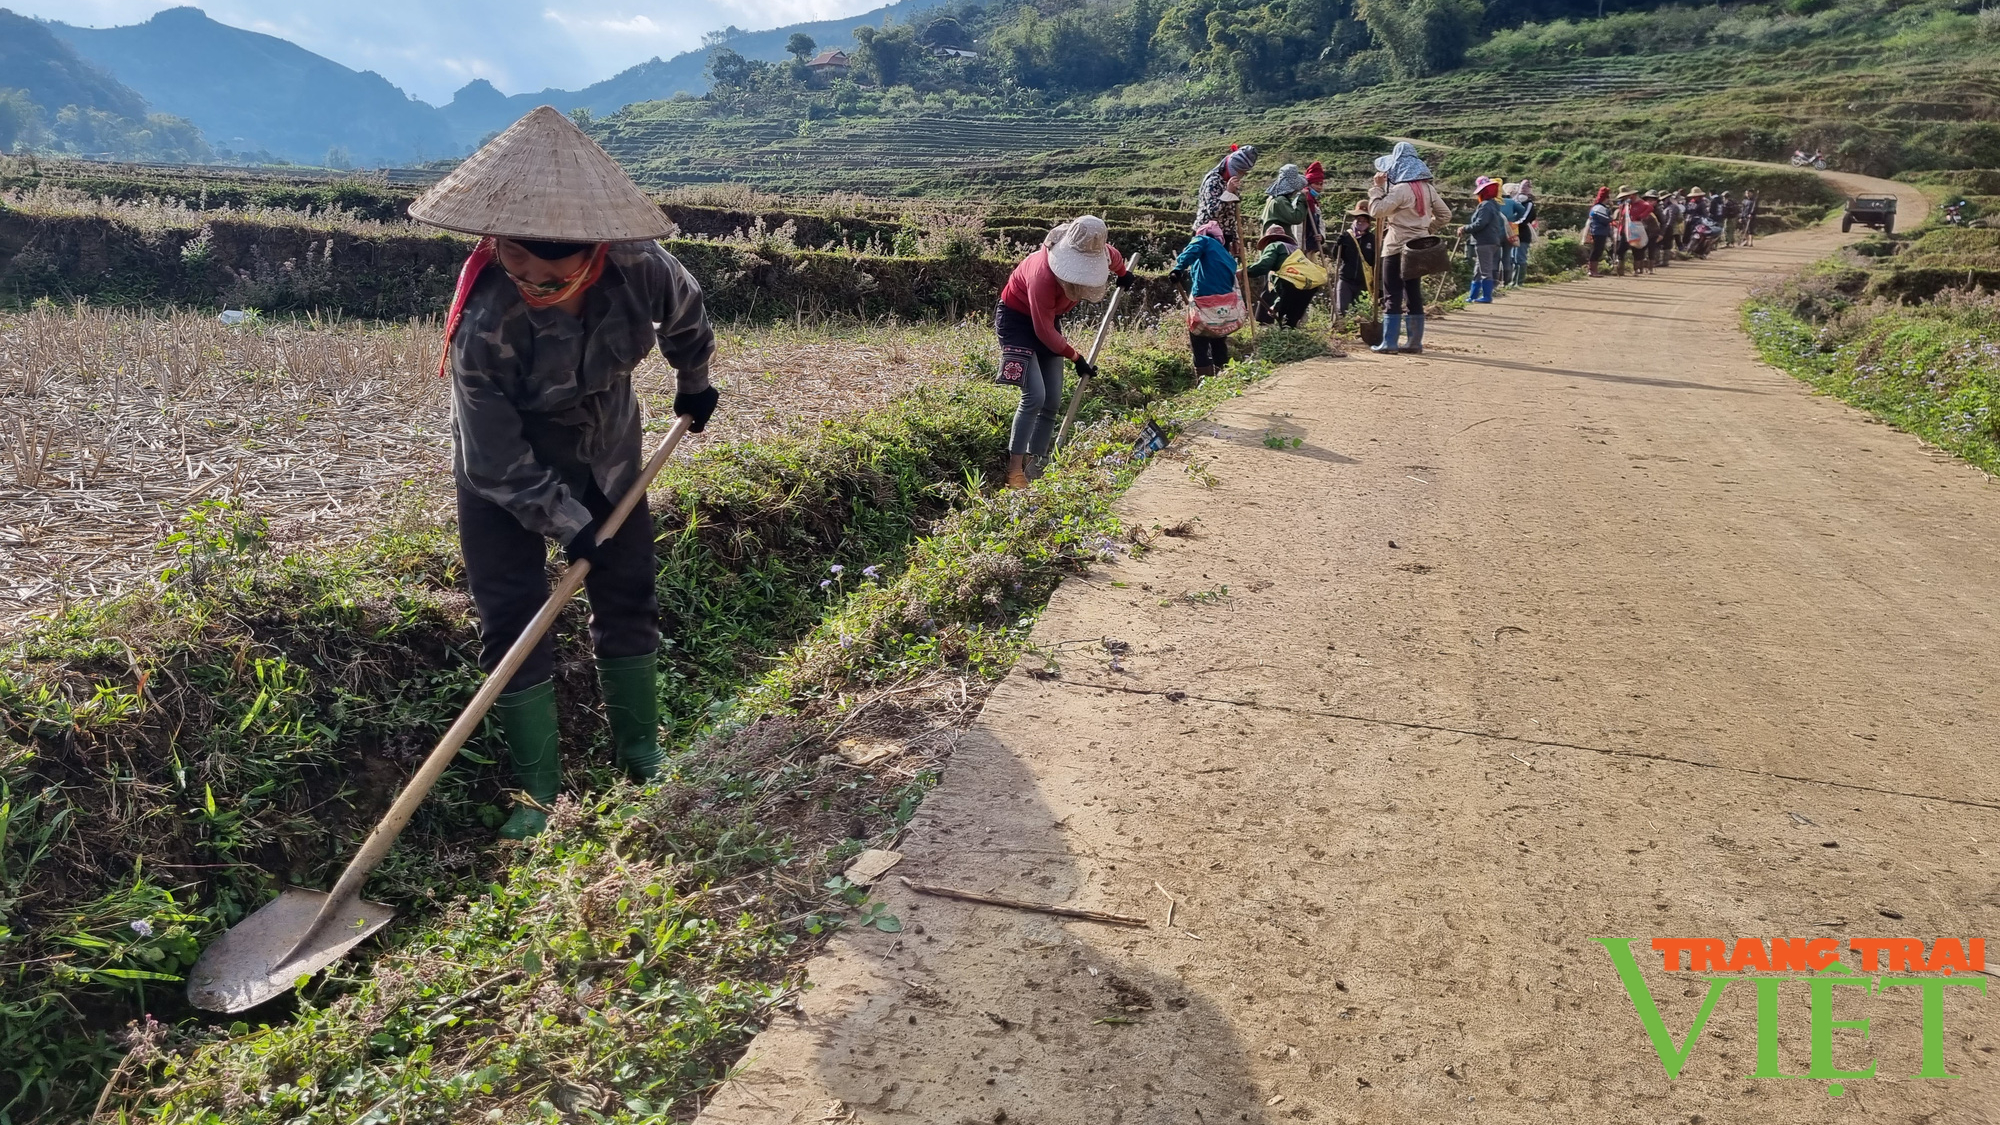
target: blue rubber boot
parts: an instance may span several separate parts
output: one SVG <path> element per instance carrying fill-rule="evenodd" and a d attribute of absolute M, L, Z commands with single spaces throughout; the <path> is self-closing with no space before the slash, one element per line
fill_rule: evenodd
<path fill-rule="evenodd" d="M 1474 301 L 1478 303 L 1491 303 L 1493 299 L 1493 291 L 1494 283 L 1489 279 L 1482 279 L 1474 282 L 1475 292 Z"/>
<path fill-rule="evenodd" d="M 1408 341 L 1399 351 L 1408 354 L 1422 354 L 1425 322 L 1426 318 L 1421 315 L 1412 315 L 1407 317 L 1408 331 Z"/>
<path fill-rule="evenodd" d="M 1383 321 L 1383 333 L 1381 342 L 1371 347 L 1371 351 L 1388 354 L 1399 352 L 1398 339 L 1400 335 L 1404 318 L 1402 314 L 1385 314 Z"/>

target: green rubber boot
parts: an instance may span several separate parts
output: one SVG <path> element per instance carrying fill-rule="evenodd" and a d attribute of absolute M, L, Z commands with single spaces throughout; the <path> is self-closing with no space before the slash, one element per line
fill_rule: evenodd
<path fill-rule="evenodd" d="M 658 735 L 657 652 L 637 656 L 597 660 L 598 673 L 618 763 L 634 783 L 648 782 L 658 776 L 662 759 Z"/>
<path fill-rule="evenodd" d="M 560 785 L 560 762 L 558 746 L 558 720 L 553 682 L 546 681 L 536 686 L 500 696 L 494 705 L 508 748 L 517 787 L 545 807 L 554 805 Z M 512 813 L 498 833 L 502 839 L 521 840 L 540 834 L 546 828 L 547 813 L 518 800 Z"/>

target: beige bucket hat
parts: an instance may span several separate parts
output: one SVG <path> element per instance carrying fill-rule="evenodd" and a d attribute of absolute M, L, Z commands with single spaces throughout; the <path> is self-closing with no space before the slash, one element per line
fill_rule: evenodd
<path fill-rule="evenodd" d="M 1045 241 L 1051 270 L 1058 279 L 1075 285 L 1093 289 L 1106 285 L 1109 277 L 1108 231 L 1102 218 L 1085 215 L 1053 229 Z"/>
<path fill-rule="evenodd" d="M 540 106 L 509 127 L 408 206 L 411 219 L 461 233 L 552 241 L 590 243 L 659 239 L 671 233 L 671 224 L 609 154 L 564 115 L 550 106 Z"/>

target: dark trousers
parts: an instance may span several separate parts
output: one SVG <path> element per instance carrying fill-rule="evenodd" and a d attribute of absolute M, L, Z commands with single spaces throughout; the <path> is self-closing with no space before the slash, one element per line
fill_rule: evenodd
<path fill-rule="evenodd" d="M 1399 252 L 1380 258 L 1381 284 L 1385 299 L 1385 313 L 1395 315 L 1409 314 L 1419 316 L 1424 315 L 1424 303 L 1421 276 L 1405 279 L 1402 275 L 1403 255 Z"/>
<path fill-rule="evenodd" d="M 1214 337 L 1191 334 L 1189 338 L 1195 367 L 1200 368 L 1208 367 L 1219 368 L 1226 366 L 1229 361 L 1227 337 Z"/>
<path fill-rule="evenodd" d="M 510 512 L 460 486 L 457 493 L 459 535 L 471 593 L 479 621 L 482 671 L 492 673 L 549 596 L 545 537 L 524 527 Z M 599 660 L 636 656 L 658 651 L 660 637 L 653 521 L 643 498 L 611 541 L 601 549 L 584 581 L 592 609 L 589 625 L 593 647 Z M 505 690 L 520 691 L 551 679 L 554 659 L 554 638 L 545 632 Z M 598 519 L 608 515 L 615 505 L 594 483 L 579 498 Z"/>
<path fill-rule="evenodd" d="M 1031 317 L 1002 304 L 996 308 L 996 332 L 1000 347 L 1003 379 L 1023 393 L 1010 427 L 1008 454 L 1044 456 L 1051 453 L 1059 414 L 1063 410 L 1064 357 L 1047 349 L 1036 335 Z"/>
<path fill-rule="evenodd" d="M 1278 323 L 1288 328 L 1296 328 L 1303 320 L 1310 307 L 1311 298 L 1314 290 L 1299 288 L 1282 279 L 1273 277 L 1259 302 L 1257 321 L 1264 324 Z"/>
<path fill-rule="evenodd" d="M 1360 294 L 1367 292 L 1365 280 L 1360 277 L 1351 278 L 1343 276 L 1335 279 L 1335 288 L 1337 312 L 1342 315 L 1346 314 Z"/>

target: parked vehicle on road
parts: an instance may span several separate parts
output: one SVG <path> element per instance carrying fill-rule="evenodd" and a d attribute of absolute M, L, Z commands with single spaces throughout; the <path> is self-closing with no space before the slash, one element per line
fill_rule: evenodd
<path fill-rule="evenodd" d="M 1893 232 L 1898 199 L 1892 195 L 1865 195 L 1851 198 L 1841 221 L 1841 230 L 1846 233 L 1857 224 L 1881 230 L 1886 233 Z"/>

